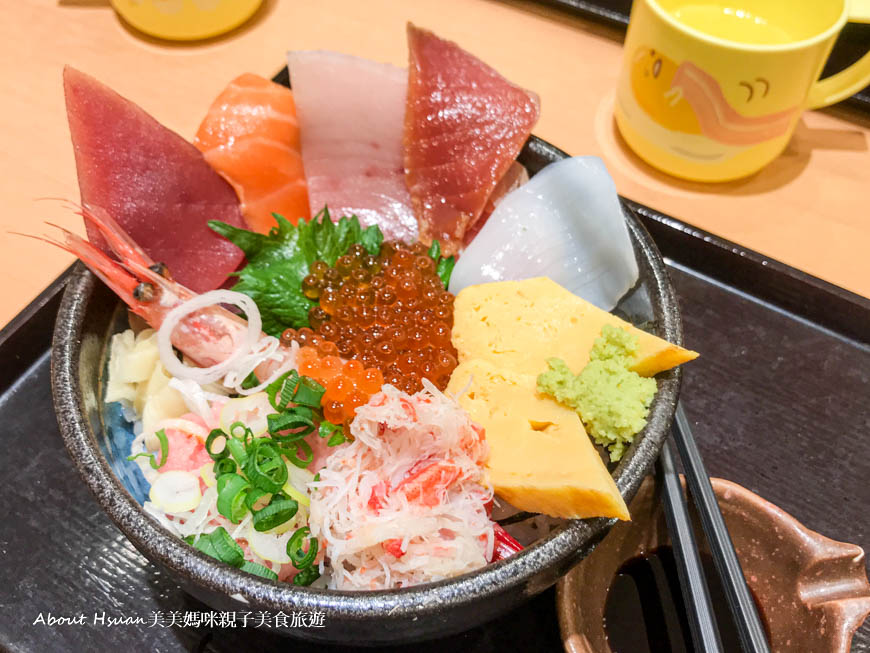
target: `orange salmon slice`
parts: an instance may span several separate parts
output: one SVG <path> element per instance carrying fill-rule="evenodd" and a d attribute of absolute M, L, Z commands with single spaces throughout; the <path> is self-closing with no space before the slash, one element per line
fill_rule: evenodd
<path fill-rule="evenodd" d="M 277 224 L 271 213 L 279 213 L 295 224 L 302 218 L 309 218 L 307 186 L 301 156 L 300 137 L 293 94 L 289 89 L 254 74 L 246 73 L 234 79 L 214 101 L 198 130 L 194 142 L 209 164 L 233 186 L 241 201 L 244 218 L 252 230 L 265 234 Z"/>

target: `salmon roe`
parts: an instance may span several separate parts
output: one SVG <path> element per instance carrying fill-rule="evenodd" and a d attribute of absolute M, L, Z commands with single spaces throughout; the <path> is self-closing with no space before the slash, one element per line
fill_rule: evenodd
<path fill-rule="evenodd" d="M 325 340 L 308 328 L 298 330 L 288 329 L 282 334 L 281 341 L 288 345 L 294 339 L 302 345 L 297 356 L 297 369 L 300 375 L 311 377 L 326 388 L 321 403 L 324 418 L 335 424 L 347 424 L 353 419 L 357 407 L 366 404 L 371 396 L 379 391 L 384 382 L 382 373 L 376 368 L 366 368 L 357 360 L 344 361 L 338 356 L 335 343 Z"/>
<path fill-rule="evenodd" d="M 303 293 L 319 303 L 309 310 L 309 320 L 314 336 L 335 347 L 337 356 L 359 362 L 360 369 L 380 371 L 384 381 L 408 393 L 414 393 L 422 389 L 421 378 L 427 378 L 443 391 L 457 363 L 457 353 L 451 342 L 454 296 L 446 291 L 436 272 L 436 265 L 421 242 L 409 246 L 397 241 L 384 242 L 378 256 L 369 255 L 362 245 L 356 244 L 331 267 L 322 261 L 315 262 L 303 283 Z M 362 389 L 375 387 L 374 375 Z"/>

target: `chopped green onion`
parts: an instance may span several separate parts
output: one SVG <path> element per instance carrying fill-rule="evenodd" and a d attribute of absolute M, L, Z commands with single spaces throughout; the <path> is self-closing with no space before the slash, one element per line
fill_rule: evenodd
<path fill-rule="evenodd" d="M 241 389 L 251 389 L 261 384 L 259 380 L 253 371 L 244 379 L 241 385 Z"/>
<path fill-rule="evenodd" d="M 149 458 L 149 463 L 152 469 L 158 469 L 164 465 L 168 456 L 168 440 L 164 429 L 160 429 L 154 434 L 158 439 L 160 447 L 160 463 L 156 462 L 156 458 L 153 453 L 145 452 L 141 452 L 135 455 L 128 456 L 126 460 L 131 461 L 137 458 L 144 456 Z"/>
<path fill-rule="evenodd" d="M 298 510 L 298 503 L 294 500 L 282 494 L 276 494 L 268 505 L 264 508 L 254 513 L 253 520 L 254 529 L 259 532 L 268 531 L 286 522 L 295 516 Z"/>
<path fill-rule="evenodd" d="M 302 406 L 295 406 L 280 414 L 271 414 L 267 416 L 268 431 L 273 438 L 282 442 L 288 442 L 298 440 L 315 430 L 314 411 L 310 408 Z M 286 431 L 290 431 L 290 433 L 281 434 Z"/>
<path fill-rule="evenodd" d="M 149 458 L 149 463 L 152 469 L 158 469 L 158 465 L 154 454 L 149 452 L 141 452 L 134 455 L 127 456 L 126 460 L 131 461 L 141 457 L 145 457 Z"/>
<path fill-rule="evenodd" d="M 318 428 L 318 437 L 322 438 L 326 438 L 334 434 L 334 432 L 341 429 L 341 426 L 332 423 L 325 420 L 322 420 Z"/>
<path fill-rule="evenodd" d="M 253 439 L 253 433 L 242 421 L 237 421 L 232 423 L 229 430 L 230 435 L 235 438 L 241 440 L 246 443 Z"/>
<path fill-rule="evenodd" d="M 311 565 L 316 557 L 318 548 L 318 539 L 313 537 L 308 538 L 309 547 L 307 552 L 301 548 L 303 539 L 309 535 L 311 530 L 306 526 L 298 529 L 291 537 L 286 546 L 286 553 L 290 557 L 293 564 L 297 569 L 302 569 Z"/>
<path fill-rule="evenodd" d="M 293 402 L 299 405 L 315 408 L 319 408 L 321 404 L 321 400 L 325 392 L 325 388 L 315 380 L 306 376 L 302 376 L 299 384 L 293 397 Z"/>
<path fill-rule="evenodd" d="M 282 411 L 287 408 L 295 393 L 299 378 L 297 370 L 293 370 L 281 376 L 269 385 L 266 390 L 270 403 L 275 410 Z"/>
<path fill-rule="evenodd" d="M 320 577 L 319 569 L 315 566 L 310 566 L 300 571 L 293 579 L 292 584 L 299 586 L 308 586 Z"/>
<path fill-rule="evenodd" d="M 167 460 L 169 447 L 167 437 L 164 429 L 159 429 L 155 434 L 160 444 L 161 455 L 160 462 L 158 463 L 156 468 L 159 468 L 163 466 Z"/>
<path fill-rule="evenodd" d="M 218 555 L 218 560 L 239 568 L 244 562 L 244 553 L 242 549 L 223 527 L 219 527 L 210 534 L 211 543 Z"/>
<path fill-rule="evenodd" d="M 248 456 L 244 466 L 244 471 L 251 484 L 267 492 L 276 493 L 280 491 L 288 478 L 288 470 L 276 446 L 268 442 L 266 438 L 261 438 L 254 441 L 249 447 Z"/>
<path fill-rule="evenodd" d="M 232 457 L 240 467 L 243 467 L 247 459 L 247 451 L 244 443 L 236 438 L 228 438 L 227 443 L 227 447 Z"/>
<path fill-rule="evenodd" d="M 248 561 L 244 561 L 241 566 L 240 570 L 259 576 L 272 580 L 277 580 L 278 578 L 277 574 L 270 569 L 262 565 Z"/>
<path fill-rule="evenodd" d="M 342 428 L 340 425 L 336 425 L 324 420 L 320 424 L 318 432 L 318 436 L 322 438 L 328 437 L 327 445 L 332 447 L 347 441 Z"/>
<path fill-rule="evenodd" d="M 254 513 L 261 508 L 254 508 L 263 497 L 268 497 L 271 501 L 271 494 L 255 487 L 250 490 L 246 496 L 245 501 L 245 505 Z"/>
<path fill-rule="evenodd" d="M 326 388 L 310 377 L 300 377 L 296 370 L 292 370 L 277 379 L 266 388 L 270 403 L 275 410 L 282 412 L 289 408 L 291 402 L 300 405 L 318 408 Z"/>
<path fill-rule="evenodd" d="M 223 474 L 217 479 L 218 495 L 217 504 L 218 512 L 233 523 L 238 523 L 248 510 L 245 501 L 247 493 L 252 487 L 245 478 L 237 474 Z"/>
<path fill-rule="evenodd" d="M 236 567 L 241 566 L 244 560 L 241 548 L 223 527 L 218 527 L 213 532 L 201 535 L 197 540 L 192 534 L 183 540 L 198 550 L 220 561 Z"/>
<path fill-rule="evenodd" d="M 213 467 L 213 471 L 216 478 L 218 478 L 226 474 L 235 473 L 237 469 L 237 466 L 235 462 L 229 458 L 223 458 L 216 461 Z"/>
<path fill-rule="evenodd" d="M 450 278 L 456 261 L 454 255 L 446 258 L 441 256 L 441 248 L 440 244 L 437 240 L 433 240 L 432 244 L 427 253 L 430 258 L 432 258 L 436 265 L 436 273 L 446 289 L 448 287 Z"/>
<path fill-rule="evenodd" d="M 343 443 L 348 441 L 343 432 L 340 431 L 331 436 L 327 443 L 327 446 L 332 447 L 336 446 Z"/>
<path fill-rule="evenodd" d="M 220 429 L 213 429 L 209 434 L 205 442 L 205 449 L 211 458 L 216 461 L 225 458 L 230 454 L 226 446 L 226 441 L 229 437 Z M 224 440 L 224 447 L 218 452 L 214 452 L 212 448 L 216 439 L 222 437 Z"/>
<path fill-rule="evenodd" d="M 295 393 L 299 378 L 298 372 L 296 370 L 292 370 L 287 376 L 286 383 L 281 387 L 279 403 L 283 408 L 287 408 L 292 398 Z"/>
<path fill-rule="evenodd" d="M 320 472 L 317 472 L 314 477 L 313 480 L 313 482 L 320 482 Z"/>
<path fill-rule="evenodd" d="M 201 535 L 198 539 L 193 535 L 184 538 L 185 542 L 211 557 L 252 574 L 273 580 L 277 580 L 277 574 L 265 566 L 244 560 L 242 549 L 223 527 L 219 527 L 211 533 Z"/>
<path fill-rule="evenodd" d="M 290 444 L 289 446 L 283 447 L 284 452 L 289 461 L 296 466 L 304 469 L 312 462 L 314 457 L 312 447 L 304 439 Z M 299 449 L 303 450 L 303 457 L 299 457 L 298 453 Z"/>
<path fill-rule="evenodd" d="M 449 282 L 456 260 L 454 256 L 447 258 L 443 258 L 437 262 L 436 269 L 436 273 L 446 288 L 449 286 Z"/>
<path fill-rule="evenodd" d="M 192 535 L 184 540 L 198 550 L 207 555 L 216 559 L 219 559 L 218 554 L 211 541 L 210 534 L 204 534 L 197 539 Z"/>
<path fill-rule="evenodd" d="M 232 475 L 230 474 L 225 474 L 220 477 L 216 479 L 216 483 L 218 492 L 221 492 L 225 486 L 229 483 L 233 476 L 240 476 L 237 474 Z"/>

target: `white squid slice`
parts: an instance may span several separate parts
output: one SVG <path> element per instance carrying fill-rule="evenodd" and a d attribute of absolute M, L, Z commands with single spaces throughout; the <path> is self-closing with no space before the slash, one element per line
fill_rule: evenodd
<path fill-rule="evenodd" d="M 503 198 L 481 230 L 461 255 L 452 274 L 449 290 L 455 294 L 465 287 L 483 283 L 545 276 L 602 309 L 610 311 L 637 281 L 638 269 L 626 224 L 613 181 L 599 157 L 573 157 L 549 165 L 522 186 Z"/>

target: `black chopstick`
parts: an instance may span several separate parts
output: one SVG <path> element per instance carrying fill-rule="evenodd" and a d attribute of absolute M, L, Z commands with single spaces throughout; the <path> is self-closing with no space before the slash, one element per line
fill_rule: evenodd
<path fill-rule="evenodd" d="M 662 498 L 666 523 L 670 534 L 684 603 L 687 609 L 688 621 L 695 650 L 703 651 L 707 653 L 719 653 L 723 650 L 711 602 L 709 592 L 698 551 L 693 530 L 679 476 L 675 468 L 670 448 L 670 443 L 666 440 L 656 464 L 656 471 L 662 490 Z"/>
<path fill-rule="evenodd" d="M 729 607 L 735 623 L 744 653 L 770 653 L 766 636 L 754 602 L 751 596 L 731 539 L 718 505 L 711 483 L 682 407 L 678 403 L 672 432 L 685 472 L 687 487 L 696 506 Z"/>

